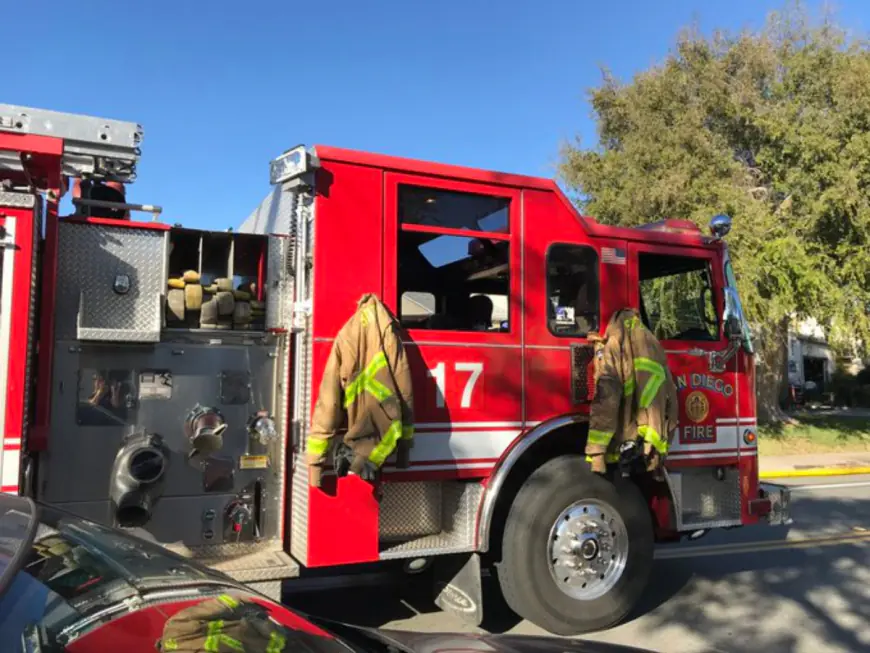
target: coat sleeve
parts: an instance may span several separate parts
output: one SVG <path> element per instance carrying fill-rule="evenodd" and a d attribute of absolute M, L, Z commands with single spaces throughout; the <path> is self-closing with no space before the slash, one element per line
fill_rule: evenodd
<path fill-rule="evenodd" d="M 388 341 L 387 354 L 389 366 L 393 376 L 396 391 L 399 396 L 401 410 L 402 434 L 397 446 L 397 463 L 400 468 L 407 467 L 409 462 L 409 450 L 413 447 L 414 429 L 413 402 L 413 386 L 411 370 L 406 351 L 403 346 L 401 330 L 393 324 L 388 327 Z"/>
<path fill-rule="evenodd" d="M 601 358 L 597 361 L 599 373 L 590 412 L 590 420 L 586 451 L 586 455 L 596 455 L 605 453 L 619 426 L 623 397 L 622 365 L 616 341 L 610 337 L 603 347 L 596 350 L 596 356 Z"/>
<path fill-rule="evenodd" d="M 341 380 L 342 358 L 339 339 L 337 337 L 326 364 L 312 418 L 312 424 L 306 443 L 307 462 L 312 471 L 311 480 L 313 485 L 318 485 L 322 468 L 327 459 L 327 454 L 331 440 L 341 425 L 343 418 L 343 392 Z"/>

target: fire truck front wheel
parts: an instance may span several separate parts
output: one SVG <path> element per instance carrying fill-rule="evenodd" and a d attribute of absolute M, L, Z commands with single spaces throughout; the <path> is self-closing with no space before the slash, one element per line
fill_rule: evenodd
<path fill-rule="evenodd" d="M 653 558 L 653 526 L 646 503 L 640 491 L 632 482 L 618 480 L 616 484 L 591 472 L 586 462 L 579 456 L 563 456 L 548 461 L 535 471 L 520 489 L 509 512 L 503 535 L 502 559 L 497 568 L 497 575 L 505 601 L 520 616 L 554 634 L 566 636 L 608 628 L 624 619 L 641 596 L 649 579 Z"/>

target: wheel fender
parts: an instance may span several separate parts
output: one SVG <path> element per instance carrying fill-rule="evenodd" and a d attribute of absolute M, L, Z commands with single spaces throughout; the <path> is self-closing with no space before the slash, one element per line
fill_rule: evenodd
<path fill-rule="evenodd" d="M 548 436 L 567 427 L 588 424 L 588 416 L 576 414 L 557 417 L 541 423 L 519 437 L 514 442 L 502 455 L 495 467 L 487 482 L 478 511 L 477 536 L 477 551 L 484 553 L 489 552 L 492 522 L 500 493 L 507 482 L 512 470 L 515 466 L 533 446 Z"/>

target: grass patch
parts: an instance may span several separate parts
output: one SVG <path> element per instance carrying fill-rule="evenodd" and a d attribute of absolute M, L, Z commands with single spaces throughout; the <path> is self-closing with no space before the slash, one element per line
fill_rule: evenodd
<path fill-rule="evenodd" d="M 849 452 L 870 452 L 870 418 L 865 416 L 855 417 L 840 415 L 800 415 L 795 424 L 781 424 L 759 428 L 759 455 L 776 455 Z"/>

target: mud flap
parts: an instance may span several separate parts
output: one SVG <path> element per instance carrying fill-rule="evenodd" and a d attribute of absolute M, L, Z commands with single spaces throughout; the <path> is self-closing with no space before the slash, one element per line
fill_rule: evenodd
<path fill-rule="evenodd" d="M 476 552 L 468 555 L 451 556 L 441 561 L 437 570 L 434 585 L 436 595 L 435 604 L 444 611 L 453 615 L 474 626 L 480 626 L 483 620 L 483 599 L 480 558 Z"/>
<path fill-rule="evenodd" d="M 760 487 L 765 498 L 770 501 L 770 510 L 767 516 L 767 520 L 770 525 L 789 525 L 793 523 L 791 516 L 791 492 L 789 487 L 782 485 L 767 483 L 759 483 Z"/>

